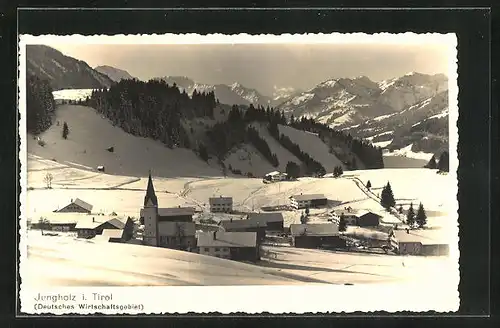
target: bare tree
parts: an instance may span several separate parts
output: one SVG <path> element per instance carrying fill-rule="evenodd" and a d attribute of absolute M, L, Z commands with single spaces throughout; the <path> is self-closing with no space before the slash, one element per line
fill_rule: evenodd
<path fill-rule="evenodd" d="M 48 189 L 51 189 L 51 184 L 53 179 L 53 175 L 49 172 L 47 172 L 44 177 L 44 181 Z"/>
<path fill-rule="evenodd" d="M 44 229 L 47 230 L 51 230 L 51 228 L 50 221 L 47 219 L 43 217 L 40 217 L 39 222 L 39 227 L 41 231 L 41 234 L 44 235 Z"/>

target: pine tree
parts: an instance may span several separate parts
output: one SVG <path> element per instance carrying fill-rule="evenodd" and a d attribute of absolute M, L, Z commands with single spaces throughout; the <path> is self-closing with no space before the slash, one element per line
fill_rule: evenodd
<path fill-rule="evenodd" d="M 406 216 L 406 222 L 411 228 L 414 225 L 415 221 L 415 213 L 413 208 L 413 204 L 411 203 Z"/>
<path fill-rule="evenodd" d="M 441 155 L 438 163 L 438 167 L 439 171 L 444 172 L 449 172 L 449 153 L 446 151 L 444 151 Z"/>
<path fill-rule="evenodd" d="M 401 204 L 398 209 L 398 213 L 401 214 L 403 213 L 403 208 Z"/>
<path fill-rule="evenodd" d="M 426 225 L 427 221 L 427 217 L 422 203 L 420 203 L 415 219 L 416 222 L 420 229 Z"/>
<path fill-rule="evenodd" d="M 436 160 L 434 154 L 429 161 L 425 166 L 425 168 L 434 169 L 438 168 L 437 167 L 437 165 Z"/>
<path fill-rule="evenodd" d="M 369 189 L 372 187 L 371 181 L 369 179 L 366 185 L 366 188 Z"/>
<path fill-rule="evenodd" d="M 339 231 L 342 232 L 346 231 L 347 225 L 347 223 L 343 213 L 342 213 L 340 217 L 339 224 Z"/>
<path fill-rule="evenodd" d="M 69 132 L 69 128 L 66 122 L 63 123 L 62 137 L 65 139 L 67 139 Z"/>
<path fill-rule="evenodd" d="M 381 195 L 381 205 L 388 210 L 390 208 L 395 206 L 395 201 L 392 189 L 390 183 L 388 182 L 386 186 L 383 189 Z"/>

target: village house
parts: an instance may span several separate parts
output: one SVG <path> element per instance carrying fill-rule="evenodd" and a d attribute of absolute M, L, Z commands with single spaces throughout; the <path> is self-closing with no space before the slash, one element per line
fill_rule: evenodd
<path fill-rule="evenodd" d="M 231 220 L 222 220 L 219 224 L 223 231 L 230 232 L 255 232 L 257 235 L 257 239 L 258 243 L 264 240 L 266 234 L 266 230 L 267 226 L 266 222 L 261 222 L 254 220 L 250 220 L 246 219 L 242 220 L 235 220 L 229 219 Z"/>
<path fill-rule="evenodd" d="M 250 220 L 261 223 L 265 223 L 266 228 L 265 229 L 266 231 L 279 232 L 283 232 L 284 228 L 284 219 L 282 213 L 278 212 L 269 212 L 265 213 L 251 213 L 247 215 L 247 220 Z"/>
<path fill-rule="evenodd" d="M 120 229 L 124 230 L 123 234 L 125 239 L 129 239 L 132 235 L 133 231 L 133 222 L 130 217 L 126 218 L 121 218 L 114 216 L 89 215 L 79 219 L 75 227 L 75 229 L 79 238 L 92 238 L 98 235 L 101 235 L 104 229 Z"/>
<path fill-rule="evenodd" d="M 213 197 L 209 198 L 209 200 L 210 212 L 215 213 L 231 213 L 233 210 L 233 198 L 231 197 L 225 197 L 221 196 L 219 197 Z"/>
<path fill-rule="evenodd" d="M 335 212 L 335 216 L 341 217 L 343 215 L 346 221 L 347 225 L 365 227 L 376 227 L 380 225 L 381 220 L 383 217 L 376 213 L 366 210 L 354 210 L 349 208 L 344 210 Z"/>
<path fill-rule="evenodd" d="M 292 208 L 297 209 L 309 208 L 323 206 L 327 205 L 328 201 L 326 197 L 322 194 L 303 194 L 301 193 L 300 195 L 296 195 L 290 196 L 290 204 Z"/>
<path fill-rule="evenodd" d="M 97 241 L 110 242 L 120 243 L 127 242 L 127 241 L 124 234 L 124 229 L 103 229 L 101 235 L 98 235 L 93 238 Z"/>
<path fill-rule="evenodd" d="M 292 246 L 299 248 L 346 248 L 346 241 L 340 237 L 340 236 L 337 224 L 327 223 L 319 223 L 315 224 L 290 224 L 290 230 L 292 238 Z"/>
<path fill-rule="evenodd" d="M 200 254 L 239 261 L 250 261 L 254 262 L 260 260 L 260 254 L 256 232 L 229 232 L 216 231 L 212 232 L 201 232 L 198 234 L 197 245 Z"/>
<path fill-rule="evenodd" d="M 76 231 L 75 227 L 80 218 L 88 216 L 87 214 L 81 213 L 65 213 L 51 212 L 43 214 L 37 221 L 36 219 L 31 222 L 30 227 L 34 229 L 40 229 L 53 231 L 68 232 L 72 232 Z"/>
<path fill-rule="evenodd" d="M 284 181 L 288 179 L 288 177 L 287 173 L 282 173 L 278 171 L 275 171 L 268 173 L 264 176 L 264 180 L 267 181 L 271 182 Z"/>
<path fill-rule="evenodd" d="M 144 206 L 140 211 L 140 219 L 144 226 L 143 242 L 145 245 L 185 250 L 190 250 L 196 247 L 195 224 L 193 221 L 193 216 L 195 212 L 195 208 L 188 207 L 158 208 L 158 201 L 155 192 L 151 175 L 149 174 L 148 184 L 146 194 L 144 200 Z"/>
<path fill-rule="evenodd" d="M 54 211 L 55 212 L 56 212 L 63 213 L 61 212 L 70 213 L 83 213 L 90 214 L 92 210 L 93 206 L 90 204 L 84 201 L 77 198 L 75 199 L 71 199 L 70 203 L 62 208 Z"/>
<path fill-rule="evenodd" d="M 444 242 L 440 232 L 424 231 L 404 229 L 405 230 L 394 230 L 394 236 L 397 241 L 398 253 L 402 255 L 411 255 L 434 256 L 444 256 L 449 254 L 449 243 Z"/>

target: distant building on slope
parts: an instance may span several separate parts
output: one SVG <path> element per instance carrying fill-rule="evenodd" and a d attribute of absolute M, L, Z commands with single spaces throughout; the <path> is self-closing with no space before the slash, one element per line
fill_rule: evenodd
<path fill-rule="evenodd" d="M 350 209 L 338 212 L 334 215 L 340 217 L 342 214 L 347 223 L 347 225 L 365 227 L 375 227 L 379 226 L 383 217 L 380 215 L 371 211 L 365 210 L 359 210 Z"/>
<path fill-rule="evenodd" d="M 397 242 L 398 253 L 402 255 L 412 255 L 435 256 L 445 256 L 449 255 L 449 244 L 442 240 L 442 232 L 438 231 L 424 230 L 410 230 L 407 229 L 403 230 L 394 230 L 394 236 Z"/>
<path fill-rule="evenodd" d="M 54 211 L 54 212 L 67 213 L 85 213 L 90 214 L 92 210 L 93 206 L 90 204 L 78 198 L 74 199 L 71 199 L 70 203 L 62 208 Z"/>
<path fill-rule="evenodd" d="M 300 209 L 310 207 L 308 208 L 315 207 L 323 206 L 327 205 L 328 201 L 326 197 L 322 194 L 303 194 L 301 193 L 300 195 L 296 195 L 290 196 L 290 206 L 295 209 Z"/>
<path fill-rule="evenodd" d="M 225 196 L 227 197 L 219 196 L 221 197 L 210 197 L 209 200 L 210 212 L 215 213 L 231 213 L 233 210 L 233 199 L 234 198 Z"/>
<path fill-rule="evenodd" d="M 190 250 L 196 247 L 196 240 L 195 233 L 196 229 L 193 220 L 195 209 L 190 207 L 162 208 L 158 208 L 158 202 L 150 172 L 148 180 L 148 184 L 143 207 L 140 211 L 141 220 L 144 224 L 143 244 L 151 246 L 161 247 L 184 250 Z"/>
<path fill-rule="evenodd" d="M 284 181 L 288 179 L 288 177 L 287 173 L 283 173 L 278 171 L 272 171 L 274 172 L 267 173 L 264 177 L 264 181 L 274 182 L 279 181 Z"/>
<path fill-rule="evenodd" d="M 229 232 L 216 231 L 212 232 L 203 232 L 199 233 L 197 242 L 199 254 L 240 261 L 250 261 L 254 262 L 260 260 L 260 254 L 256 232 Z"/>

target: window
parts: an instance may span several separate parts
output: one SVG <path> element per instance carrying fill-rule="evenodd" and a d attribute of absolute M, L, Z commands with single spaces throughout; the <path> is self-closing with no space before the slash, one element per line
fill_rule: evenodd
<path fill-rule="evenodd" d="M 205 252 L 209 252 L 209 248 L 205 247 L 204 250 Z"/>
<path fill-rule="evenodd" d="M 219 248 L 215 248 L 215 250 L 217 253 L 220 249 Z"/>

